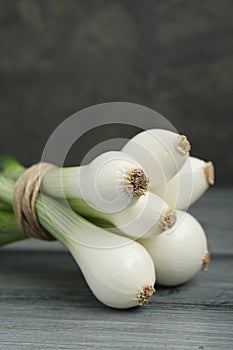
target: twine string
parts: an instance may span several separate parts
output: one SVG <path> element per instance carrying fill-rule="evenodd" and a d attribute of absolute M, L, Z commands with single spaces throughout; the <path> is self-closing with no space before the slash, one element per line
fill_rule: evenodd
<path fill-rule="evenodd" d="M 39 239 L 51 241 L 56 239 L 40 224 L 36 213 L 35 206 L 36 199 L 39 191 L 42 178 L 45 173 L 56 166 L 45 162 L 41 162 L 32 166 L 25 171 L 19 178 L 16 182 L 13 191 L 13 209 L 16 216 L 24 233 L 29 237 L 33 237 Z"/>

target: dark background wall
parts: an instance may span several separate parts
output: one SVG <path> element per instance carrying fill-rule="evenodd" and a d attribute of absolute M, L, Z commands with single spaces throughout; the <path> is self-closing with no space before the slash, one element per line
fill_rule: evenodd
<path fill-rule="evenodd" d="M 67 117 L 78 110 L 93 104 L 112 101 L 127 101 L 145 105 L 156 110 L 169 119 L 179 131 L 187 134 L 192 143 L 193 153 L 208 160 L 213 159 L 217 168 L 217 185 L 233 184 L 233 53 L 233 0 L 227 0 L 144 0 L 108 0 L 58 0 L 54 1 L 42 0 L 0 0 L 0 116 L 1 120 L 0 153 L 11 153 L 26 165 L 39 160 L 43 147 L 54 128 Z M 114 135 L 114 128 L 107 133 Z"/>

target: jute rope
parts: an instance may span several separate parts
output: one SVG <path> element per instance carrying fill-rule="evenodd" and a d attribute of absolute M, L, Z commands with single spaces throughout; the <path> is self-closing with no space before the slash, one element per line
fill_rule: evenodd
<path fill-rule="evenodd" d="M 54 168 L 55 166 L 51 164 L 42 162 L 32 166 L 25 171 L 19 178 L 16 182 L 14 187 L 13 194 L 13 209 L 15 214 L 19 221 L 21 227 L 24 232 L 27 236 L 50 241 L 55 239 L 49 232 L 40 225 L 35 209 L 35 202 L 39 191 L 42 178 L 45 173 L 50 169 Z"/>

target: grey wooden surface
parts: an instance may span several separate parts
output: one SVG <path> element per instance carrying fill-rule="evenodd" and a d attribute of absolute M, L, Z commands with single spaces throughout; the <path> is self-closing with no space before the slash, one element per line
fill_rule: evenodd
<path fill-rule="evenodd" d="M 164 288 L 157 286 L 157 293 L 147 306 L 123 311 L 115 310 L 105 307 L 95 299 L 89 290 L 78 268 L 70 256 L 57 245 L 55 249 L 49 250 L 49 245 L 36 245 L 28 240 L 28 246 L 24 245 L 17 249 L 15 244 L 0 251 L 0 349 L 21 349 L 25 350 L 34 349 L 227 349 L 232 350 L 233 344 L 233 189 L 215 190 L 208 192 L 190 211 L 204 224 L 208 235 L 210 248 L 213 254 L 208 272 L 201 272 L 188 284 L 174 288 Z"/>

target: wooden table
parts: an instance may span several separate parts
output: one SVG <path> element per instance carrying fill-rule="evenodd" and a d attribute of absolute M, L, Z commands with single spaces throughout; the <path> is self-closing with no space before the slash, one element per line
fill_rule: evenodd
<path fill-rule="evenodd" d="M 59 247 L 51 250 L 49 245 L 35 247 L 30 243 L 29 248 L 21 244 L 10 246 L 1 250 L 0 255 L 0 350 L 20 349 L 24 350 L 35 349 L 172 349 L 233 349 L 233 189 L 212 189 L 190 211 L 199 219 L 206 229 L 212 254 L 211 262 L 208 273 L 200 272 L 193 281 L 185 285 L 174 288 L 165 288 L 157 287 L 157 292 L 153 299 L 147 306 L 123 311 L 107 308 L 97 301 L 89 290 L 79 270 L 69 254 Z"/>

